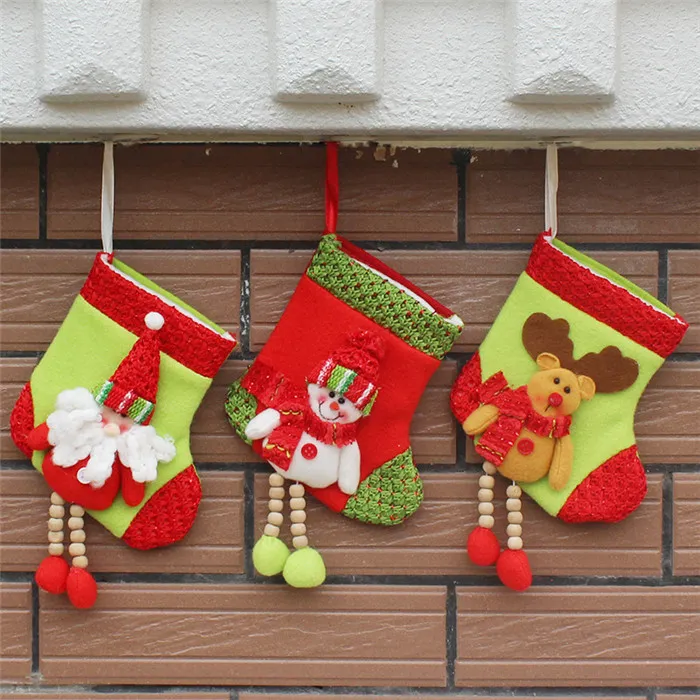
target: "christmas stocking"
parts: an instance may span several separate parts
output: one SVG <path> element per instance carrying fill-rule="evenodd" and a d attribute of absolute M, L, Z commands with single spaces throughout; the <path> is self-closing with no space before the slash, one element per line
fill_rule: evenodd
<path fill-rule="evenodd" d="M 633 428 L 635 408 L 647 383 L 682 339 L 688 324 L 641 288 L 545 232 L 538 238 L 527 266 L 478 351 L 473 356 L 454 385 L 451 398 L 452 410 L 467 434 L 476 439 L 476 450 L 485 461 L 479 484 L 479 525 L 468 538 L 468 554 L 477 565 L 496 564 L 498 575 L 505 584 L 520 591 L 530 586 L 531 574 L 522 541 L 521 488 L 552 515 L 569 522 L 620 521 L 638 507 L 646 492 L 646 475 L 638 455 Z M 493 477 L 498 471 L 514 483 L 508 487 L 508 548 L 502 553 L 493 531 Z"/>
<path fill-rule="evenodd" d="M 463 328 L 459 318 L 379 260 L 335 234 L 326 233 L 270 339 L 242 379 L 232 385 L 225 407 L 235 431 L 271 464 L 275 471 L 270 478 L 270 511 L 265 533 L 255 546 L 253 560 L 257 570 L 266 576 L 281 573 L 290 585 L 298 587 L 318 586 L 326 577 L 322 557 L 307 544 L 303 495 L 306 487 L 332 510 L 368 523 L 396 525 L 411 515 L 422 501 L 422 485 L 414 464 L 407 434 L 413 414 L 427 382 Z M 289 489 L 294 553 L 279 539 L 285 479 L 293 482 Z"/>
<path fill-rule="evenodd" d="M 194 414 L 214 376 L 235 345 L 235 339 L 182 302 L 108 254 L 100 252 L 85 283 L 58 332 L 21 393 L 10 420 L 13 440 L 44 476 L 52 491 L 48 525 L 49 555 L 41 564 L 35 577 L 40 587 L 52 593 L 66 592 L 76 607 L 90 607 L 96 599 L 96 585 L 87 568 L 83 517 L 86 510 L 105 527 L 132 547 L 146 549 L 168 545 L 181 539 L 192 526 L 202 493 L 189 448 L 189 429 Z M 69 523 L 71 568 L 63 558 L 65 502 L 71 503 Z"/>

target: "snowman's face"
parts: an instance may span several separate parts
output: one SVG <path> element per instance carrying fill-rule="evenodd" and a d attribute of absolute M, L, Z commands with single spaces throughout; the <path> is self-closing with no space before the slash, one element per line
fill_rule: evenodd
<path fill-rule="evenodd" d="M 347 424 L 355 422 L 361 418 L 363 414 L 351 401 L 340 394 L 321 386 L 312 383 L 308 385 L 309 403 L 311 408 L 315 415 L 325 422 L 334 423 Z"/>

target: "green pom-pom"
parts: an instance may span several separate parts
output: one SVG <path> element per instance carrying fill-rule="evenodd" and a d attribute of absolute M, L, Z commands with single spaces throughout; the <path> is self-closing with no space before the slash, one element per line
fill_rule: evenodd
<path fill-rule="evenodd" d="M 322 557 L 319 552 L 312 548 L 307 546 L 292 553 L 287 560 L 284 566 L 283 575 L 286 582 L 291 586 L 297 588 L 313 588 L 319 586 L 325 581 L 326 575 L 326 568 Z"/>
<path fill-rule="evenodd" d="M 273 576 L 282 572 L 290 556 L 289 549 L 285 543 L 277 537 L 273 537 L 266 535 L 262 535 L 253 548 L 252 556 L 254 567 L 261 575 L 268 576 Z"/>

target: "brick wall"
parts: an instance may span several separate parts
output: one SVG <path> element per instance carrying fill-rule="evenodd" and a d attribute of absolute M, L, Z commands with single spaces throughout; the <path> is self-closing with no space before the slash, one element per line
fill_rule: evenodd
<path fill-rule="evenodd" d="M 530 593 L 514 596 L 467 562 L 463 543 L 475 516 L 477 460 L 448 412 L 448 390 L 458 370 L 480 342 L 526 260 L 528 248 L 542 224 L 543 152 L 453 152 L 442 150 L 343 149 L 339 230 L 366 245 L 461 315 L 467 324 L 464 334 L 429 386 L 413 424 L 413 445 L 425 479 L 426 503 L 408 523 L 390 531 L 350 522 L 314 504 L 309 513 L 311 537 L 327 558 L 329 583 L 310 593 L 255 578 L 250 549 L 262 528 L 267 470 L 231 432 L 222 409 L 226 387 L 263 345 L 287 301 L 323 226 L 323 148 L 308 146 L 151 145 L 117 148 L 116 238 L 121 257 L 239 335 L 240 346 L 217 378 L 194 423 L 192 441 L 205 495 L 197 523 L 183 543 L 149 554 L 130 550 L 89 521 L 90 563 L 101 584 L 98 606 L 86 614 L 36 590 L 31 574 L 45 552 L 46 486 L 9 440 L 7 413 L 79 289 L 99 239 L 100 147 L 8 145 L 2 147 L 2 349 L 0 511 L 2 681 L 19 687 L 27 698 L 142 698 L 152 694 L 185 700 L 291 700 L 314 692 L 316 698 L 411 697 L 532 696 L 669 700 L 672 695 L 697 693 L 700 667 L 700 152 L 560 152 L 560 229 L 565 237 L 669 303 L 694 325 L 679 350 L 656 376 L 639 406 L 636 427 L 650 482 L 649 495 L 635 515 L 617 526 L 564 526 L 526 501 L 527 543 L 536 577 Z"/>

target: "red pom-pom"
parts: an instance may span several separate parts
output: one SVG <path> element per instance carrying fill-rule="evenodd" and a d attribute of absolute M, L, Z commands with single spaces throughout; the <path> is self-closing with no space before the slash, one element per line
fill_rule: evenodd
<path fill-rule="evenodd" d="M 87 570 L 76 567 L 71 567 L 68 576 L 66 589 L 69 600 L 76 608 L 86 609 L 92 607 L 96 601 L 97 595 L 97 585 L 93 577 Z"/>
<path fill-rule="evenodd" d="M 515 591 L 523 591 L 529 588 L 532 583 L 532 574 L 528 558 L 526 554 L 523 550 L 511 550 L 507 549 L 499 556 L 496 566 L 497 575 L 503 584 Z"/>
<path fill-rule="evenodd" d="M 35 580 L 40 588 L 52 594 L 61 594 L 66 591 L 66 584 L 69 571 L 69 565 L 63 557 L 59 556 L 48 556 L 42 561 L 35 574 Z"/>
<path fill-rule="evenodd" d="M 467 550 L 470 560 L 475 564 L 482 566 L 486 566 L 493 565 L 498 560 L 500 553 L 500 545 L 494 533 L 489 529 L 479 526 L 472 531 L 469 536 L 467 542 Z"/>

